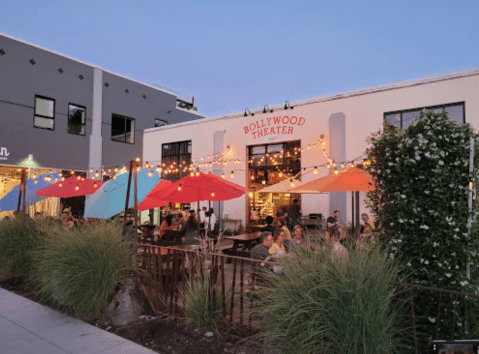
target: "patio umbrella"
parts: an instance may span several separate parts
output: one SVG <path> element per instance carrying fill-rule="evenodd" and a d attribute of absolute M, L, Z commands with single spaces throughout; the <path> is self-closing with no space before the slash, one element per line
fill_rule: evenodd
<path fill-rule="evenodd" d="M 151 209 L 153 208 L 167 205 L 170 202 L 163 200 L 156 198 L 158 197 L 151 196 L 154 194 L 168 187 L 172 184 L 172 182 L 168 180 L 162 179 L 151 191 L 138 206 L 138 210 L 142 210 L 140 211 Z"/>
<path fill-rule="evenodd" d="M 97 192 L 87 198 L 85 209 L 85 218 L 95 218 L 106 219 L 118 214 L 124 210 L 128 185 L 128 179 L 129 175 L 126 173 L 124 174 L 118 175 L 116 179 L 112 179 L 102 185 Z M 160 181 L 160 177 L 156 173 L 149 177 L 148 174 L 148 169 L 144 168 L 137 173 L 138 187 L 138 201 L 140 204 L 148 194 Z M 131 208 L 134 204 L 134 198 L 130 197 L 128 206 Z M 130 192 L 130 196 L 134 196 L 133 187 Z"/>
<path fill-rule="evenodd" d="M 88 195 L 95 193 L 98 189 L 104 182 L 90 179 L 84 179 L 79 176 L 71 176 L 63 181 L 59 181 L 49 186 L 42 188 L 34 193 L 39 197 L 52 197 L 65 198 Z"/>
<path fill-rule="evenodd" d="M 152 192 L 151 196 L 160 199 L 180 203 L 190 203 L 200 201 L 223 201 L 237 198 L 248 192 L 248 189 L 226 180 L 212 174 L 205 174 L 201 172 L 197 172 L 184 177 L 170 186 L 153 194 Z"/>
<path fill-rule="evenodd" d="M 267 187 L 260 190 L 256 191 L 256 193 L 285 193 L 308 194 L 318 194 L 321 192 L 314 190 L 302 190 L 298 192 L 290 192 L 291 188 L 301 186 L 304 184 L 302 182 L 296 179 L 292 179 L 288 178 L 286 179 L 273 185 Z"/>
<path fill-rule="evenodd" d="M 52 184 L 60 180 L 60 173 L 50 173 L 48 174 L 37 175 L 37 179 L 31 178 L 26 181 L 26 194 L 25 196 L 26 204 L 32 205 L 46 198 L 44 197 L 38 197 L 35 193 L 36 191 Z M 0 201 L 0 211 L 11 211 L 17 209 L 20 186 L 20 183 L 11 189 Z M 23 200 L 22 202 L 21 209 L 23 205 Z"/>
<path fill-rule="evenodd" d="M 290 189 L 290 193 L 295 193 L 301 190 L 316 190 L 320 192 L 348 192 L 346 191 L 356 192 L 356 205 L 353 209 L 353 221 L 356 220 L 356 227 L 359 226 L 359 191 L 370 191 L 374 190 L 372 176 L 367 172 L 356 167 L 351 167 L 336 174 L 332 174 L 309 182 L 297 187 Z M 356 215 L 354 215 L 354 209 L 356 209 Z"/>
<path fill-rule="evenodd" d="M 370 174 L 363 170 L 356 167 L 351 167 L 346 170 L 340 172 L 336 176 L 334 173 L 324 177 L 305 183 L 300 186 L 289 189 L 290 193 L 298 193 L 305 190 L 313 190 L 324 193 L 329 192 L 361 191 L 370 191 L 374 190 L 372 183 L 372 178 Z"/>

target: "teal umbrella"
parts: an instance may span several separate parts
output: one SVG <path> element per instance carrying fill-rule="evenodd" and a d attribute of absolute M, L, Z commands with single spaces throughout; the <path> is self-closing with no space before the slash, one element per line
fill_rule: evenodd
<path fill-rule="evenodd" d="M 126 200 L 126 195 L 128 184 L 128 173 L 118 175 L 116 179 L 112 179 L 104 184 L 92 195 L 87 198 L 85 209 L 85 218 L 94 218 L 107 219 L 124 211 Z M 150 178 L 148 169 L 142 169 L 137 174 L 138 195 L 137 199 L 139 205 L 152 189 L 160 182 L 160 178 L 155 171 Z M 132 175 L 132 179 L 129 202 L 129 208 L 134 206 L 134 178 Z"/>

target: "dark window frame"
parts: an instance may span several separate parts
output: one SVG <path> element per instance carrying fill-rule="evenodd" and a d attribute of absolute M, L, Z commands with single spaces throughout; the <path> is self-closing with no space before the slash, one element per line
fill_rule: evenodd
<path fill-rule="evenodd" d="M 86 108 L 87 107 L 76 104 L 70 102 L 68 105 L 68 113 L 67 130 L 68 134 L 82 136 L 86 136 L 86 125 L 87 117 L 86 119 L 87 113 Z M 70 133 L 68 127 L 70 123 L 70 106 L 74 106 L 83 109 L 85 113 L 85 123 L 80 125 L 82 125 L 85 127 L 84 132 L 85 130 L 85 134 L 80 134 Z"/>
<path fill-rule="evenodd" d="M 158 127 L 160 127 L 165 126 L 169 124 L 167 120 L 162 119 L 158 118 L 155 118 L 155 128 Z M 161 122 L 165 123 L 165 124 L 158 126 L 156 124 L 157 121 L 161 121 Z"/>
<path fill-rule="evenodd" d="M 35 95 L 34 98 L 34 109 L 33 124 L 34 128 L 36 128 L 44 130 L 54 131 L 55 129 L 55 114 L 56 100 L 52 98 L 44 96 L 39 95 Z M 45 115 L 36 114 L 37 101 L 37 97 L 38 98 L 46 100 L 53 101 L 53 117 L 43 116 Z M 37 117 L 42 118 L 49 119 L 53 120 L 53 129 L 46 128 L 40 127 L 35 125 L 35 118 Z"/>
<path fill-rule="evenodd" d="M 172 161 L 171 161 L 166 165 L 165 159 L 168 160 L 172 158 L 174 159 L 178 168 L 180 172 L 177 172 L 166 174 L 162 171 L 162 177 L 171 181 L 174 182 L 189 174 L 191 171 L 184 172 L 178 166 L 180 166 L 182 161 L 186 161 L 185 166 L 189 167 L 192 161 L 192 140 L 184 140 L 182 141 L 163 143 L 161 147 L 161 164 L 165 163 L 166 166 L 162 166 L 162 170 L 165 170 L 168 168 Z M 164 145 L 177 145 L 176 149 L 176 153 L 170 154 L 164 154 Z M 186 149 L 187 153 L 181 153 L 181 144 L 187 144 Z M 188 146 L 191 146 L 191 152 L 188 152 Z"/>
<path fill-rule="evenodd" d="M 128 144 L 131 145 L 135 145 L 136 143 L 136 119 L 122 115 L 114 113 L 112 113 L 112 122 L 111 127 L 112 125 L 111 134 L 111 141 Z M 118 140 L 113 139 L 113 117 L 116 117 L 121 118 L 125 120 L 125 129 L 124 133 L 125 139 L 124 141 Z M 133 135 L 133 143 L 126 141 L 126 120 L 129 120 L 135 122 L 134 127 L 133 131 L 132 129 Z"/>
<path fill-rule="evenodd" d="M 457 106 L 461 106 L 462 104 L 463 110 L 463 119 L 462 123 L 466 123 L 466 110 L 465 101 L 461 101 L 457 102 L 445 104 L 432 106 L 421 107 L 403 110 L 392 111 L 386 112 L 383 113 L 383 121 L 387 121 L 386 116 L 388 115 L 399 114 L 400 116 L 400 128 L 403 128 L 403 114 L 419 110 L 419 111 L 428 110 L 432 110 L 442 108 L 444 109 L 448 107 Z"/>

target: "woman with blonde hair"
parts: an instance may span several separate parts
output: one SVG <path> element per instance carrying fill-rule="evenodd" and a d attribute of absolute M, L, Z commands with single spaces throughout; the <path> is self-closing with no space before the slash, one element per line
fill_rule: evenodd
<path fill-rule="evenodd" d="M 293 238 L 291 242 L 290 243 L 290 249 L 293 250 L 297 250 L 301 248 L 308 247 L 310 246 L 308 241 L 305 238 L 305 231 L 302 226 L 298 224 L 293 229 Z"/>

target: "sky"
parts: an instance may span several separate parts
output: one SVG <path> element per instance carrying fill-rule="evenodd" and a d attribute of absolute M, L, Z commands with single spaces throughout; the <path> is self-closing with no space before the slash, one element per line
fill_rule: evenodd
<path fill-rule="evenodd" d="M 384 84 L 479 67 L 479 1 L 407 0 L 356 1 L 330 0 L 303 1 L 263 0 L 222 1 L 199 0 L 188 1 L 138 0 L 91 1 L 47 0 L 0 0 L 0 32 L 145 83 L 161 85 L 195 98 L 198 102 L 199 112 L 207 116 L 216 116 L 271 105 Z"/>

